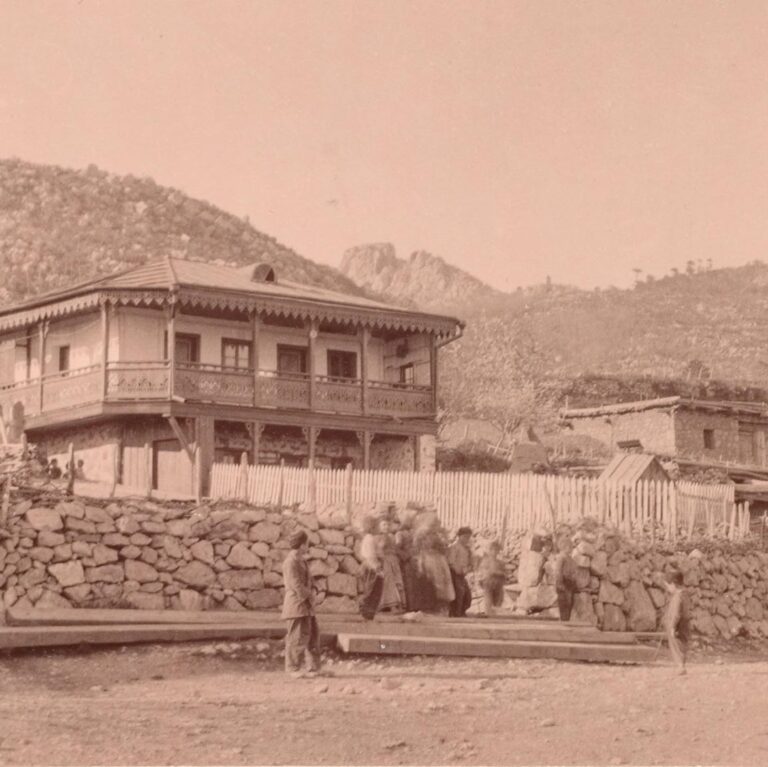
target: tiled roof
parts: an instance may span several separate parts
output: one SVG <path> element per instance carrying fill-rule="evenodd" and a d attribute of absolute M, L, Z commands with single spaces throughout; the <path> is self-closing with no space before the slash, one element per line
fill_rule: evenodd
<path fill-rule="evenodd" d="M 98 290 L 169 290 L 174 287 L 203 288 L 213 290 L 229 291 L 263 297 L 284 298 L 341 305 L 366 309 L 410 314 L 415 313 L 403 308 L 375 301 L 365 298 L 292 282 L 278 278 L 275 282 L 257 281 L 251 280 L 253 265 L 242 268 L 234 268 L 178 258 L 167 257 L 125 271 L 49 293 L 0 309 L 0 316 Z"/>

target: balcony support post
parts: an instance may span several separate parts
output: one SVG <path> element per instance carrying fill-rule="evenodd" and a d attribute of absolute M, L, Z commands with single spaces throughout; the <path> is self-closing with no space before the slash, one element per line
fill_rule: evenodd
<path fill-rule="evenodd" d="M 259 345 L 261 321 L 258 312 L 254 311 L 251 315 L 251 365 L 253 372 L 253 406 L 258 406 L 260 400 L 259 385 Z M 254 455 L 253 459 L 254 465 L 258 465 L 258 436 L 254 436 Z M 256 423 L 254 423 L 254 435 L 256 435 Z"/>
<path fill-rule="evenodd" d="M 168 396 L 169 400 L 173 399 L 175 391 L 175 377 L 176 355 L 175 332 L 176 304 L 172 303 L 167 309 L 166 315 L 167 319 L 167 358 L 169 365 L 169 373 L 168 377 L 169 385 L 169 389 Z"/>
<path fill-rule="evenodd" d="M 310 410 L 315 410 L 316 406 L 316 374 L 315 353 L 316 341 L 318 333 L 318 324 L 317 320 L 313 319 L 308 324 L 308 363 L 309 385 L 309 406 Z"/>
<path fill-rule="evenodd" d="M 101 305 L 102 355 L 102 399 L 106 401 L 108 392 L 108 372 L 109 350 L 110 316 L 109 305 L 105 300 Z"/>
<path fill-rule="evenodd" d="M 41 320 L 38 326 L 39 368 L 39 412 L 42 413 L 44 405 L 44 378 L 45 368 L 46 346 L 46 340 L 48 332 L 48 322 L 45 320 Z"/>
<path fill-rule="evenodd" d="M 319 431 L 318 427 L 312 426 L 302 427 L 302 433 L 308 444 L 308 464 L 309 468 L 314 468 L 314 464 L 316 456 L 316 443 Z"/>
<path fill-rule="evenodd" d="M 253 421 L 248 426 L 252 442 L 252 464 L 255 466 L 259 465 L 259 458 L 261 434 L 262 434 L 265 424 L 258 421 Z"/>
<path fill-rule="evenodd" d="M 421 456 L 420 449 L 421 441 L 419 435 L 415 435 L 411 437 L 411 441 L 413 453 L 413 466 L 414 472 L 421 472 Z"/>
<path fill-rule="evenodd" d="M 438 391 L 437 387 L 438 383 L 437 346 L 437 339 L 433 334 L 430 338 L 431 343 L 429 348 L 430 356 L 430 377 L 432 412 L 437 415 L 438 403 Z"/>
<path fill-rule="evenodd" d="M 360 368 L 361 384 L 362 388 L 361 393 L 361 407 L 363 415 L 367 415 L 368 411 L 368 345 L 370 334 L 369 327 L 362 325 L 359 330 L 360 350 Z"/>
<path fill-rule="evenodd" d="M 210 470 L 213 462 L 214 454 L 214 418 L 210 416 L 197 416 L 195 425 L 196 449 L 198 456 L 197 463 L 198 467 L 196 480 L 198 493 L 200 497 L 208 496 L 209 488 Z"/>
<path fill-rule="evenodd" d="M 370 450 L 371 444 L 374 434 L 367 430 L 355 432 L 363 450 L 363 470 L 370 470 Z"/>

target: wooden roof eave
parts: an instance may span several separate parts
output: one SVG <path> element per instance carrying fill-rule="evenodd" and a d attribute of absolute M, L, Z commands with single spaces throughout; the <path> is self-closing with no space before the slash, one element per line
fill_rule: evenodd
<path fill-rule="evenodd" d="M 173 303 L 212 309 L 226 309 L 245 312 L 256 311 L 277 316 L 365 324 L 373 328 L 411 332 L 427 332 L 446 339 L 458 337 L 465 324 L 459 320 L 443 316 L 331 303 L 305 301 L 293 298 L 266 297 L 222 291 L 192 289 L 176 286 L 172 290 L 131 288 L 91 290 L 75 296 L 0 316 L 0 332 L 32 325 L 42 320 L 68 316 L 92 309 L 103 303 L 126 306 L 161 306 Z"/>
<path fill-rule="evenodd" d="M 178 303 L 204 308 L 259 312 L 269 315 L 298 319 L 328 321 L 366 325 L 372 328 L 432 333 L 441 337 L 451 337 L 458 334 L 463 325 L 460 320 L 443 316 L 348 304 L 305 300 L 291 297 L 263 296 L 222 291 L 193 289 L 180 287 Z"/>

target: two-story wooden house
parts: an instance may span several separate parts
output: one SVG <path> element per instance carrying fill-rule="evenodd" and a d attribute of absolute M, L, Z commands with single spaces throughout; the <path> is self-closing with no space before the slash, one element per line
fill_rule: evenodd
<path fill-rule="evenodd" d="M 434 467 L 438 348 L 461 335 L 462 323 L 455 318 L 422 313 L 278 279 L 270 266 L 263 264 L 237 269 L 173 258 L 166 259 L 0 309 L 0 409 L 7 428 L 18 437 L 21 432 L 63 463 L 72 442 L 86 478 L 135 488 L 187 494 L 207 491 L 210 465 L 215 461 L 234 461 L 245 451 L 253 462 L 285 462 L 293 465 L 430 470 Z"/>

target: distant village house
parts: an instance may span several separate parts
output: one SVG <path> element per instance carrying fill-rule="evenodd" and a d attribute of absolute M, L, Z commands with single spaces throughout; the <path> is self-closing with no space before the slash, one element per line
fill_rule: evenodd
<path fill-rule="evenodd" d="M 630 446 L 634 449 L 664 457 L 686 460 L 704 465 L 735 465 L 758 468 L 768 468 L 768 456 L 766 452 L 766 434 L 768 430 L 768 407 L 760 403 L 727 402 L 690 399 L 676 396 L 660 399 L 621 403 L 598 407 L 564 410 L 561 414 L 564 424 L 576 434 L 589 436 L 614 451 Z"/>

